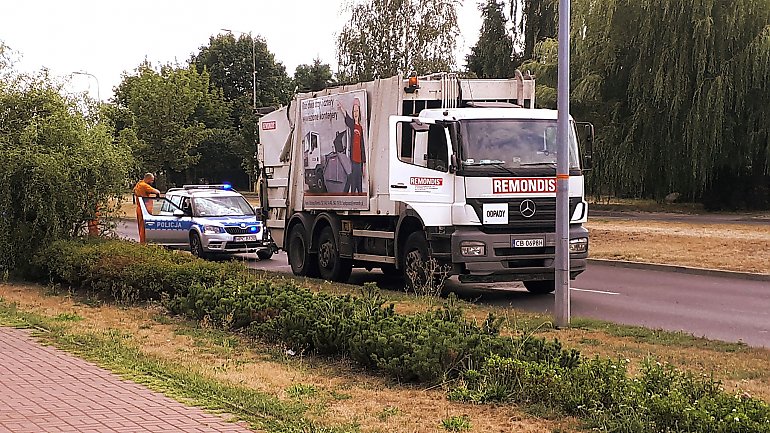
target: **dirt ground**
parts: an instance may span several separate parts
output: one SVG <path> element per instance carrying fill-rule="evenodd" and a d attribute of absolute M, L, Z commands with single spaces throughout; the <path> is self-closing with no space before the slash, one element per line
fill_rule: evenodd
<path fill-rule="evenodd" d="M 654 263 L 672 264 L 696 267 L 770 274 L 770 225 L 713 224 L 592 218 L 587 225 L 591 238 L 589 255 L 593 258 L 636 261 Z"/>

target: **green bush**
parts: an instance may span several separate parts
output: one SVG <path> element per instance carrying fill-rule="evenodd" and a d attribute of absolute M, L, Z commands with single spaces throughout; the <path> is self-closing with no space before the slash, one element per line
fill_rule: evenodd
<path fill-rule="evenodd" d="M 463 373 L 460 385 L 451 391 L 450 398 L 481 403 L 496 402 L 537 403 L 586 420 L 591 427 L 610 432 L 701 432 L 706 433 L 751 432 L 770 432 L 770 406 L 763 402 L 746 396 L 735 396 L 724 393 L 719 382 L 710 377 L 700 377 L 677 370 L 671 366 L 647 361 L 638 377 L 632 378 L 628 376 L 625 362 L 597 358 L 583 361 L 573 368 L 563 368 L 555 363 L 531 362 L 491 355 L 480 370 L 468 370 Z"/>
<path fill-rule="evenodd" d="M 58 240 L 41 250 L 32 260 L 34 273 L 55 283 L 61 283 L 74 287 L 108 294 L 119 300 L 131 301 L 153 299 L 159 299 L 164 296 L 175 296 L 185 293 L 192 283 L 211 285 L 228 279 L 246 275 L 244 266 L 236 262 L 215 263 L 196 259 L 189 255 L 155 246 L 144 246 L 126 241 L 95 239 Z"/>
<path fill-rule="evenodd" d="M 104 122 L 93 105 L 90 113 L 83 113 L 83 106 L 88 102 L 63 93 L 61 87 L 44 72 L 34 75 L 25 75 L 3 70 L 0 64 L 0 144 L 0 255 L 0 272 L 15 272 L 26 275 L 28 263 L 37 249 L 59 239 L 73 237 L 84 229 L 88 221 L 94 219 L 98 206 L 103 218 L 108 204 L 118 199 L 125 188 L 128 170 L 133 163 L 129 147 L 121 141 L 114 139 L 112 126 Z"/>
<path fill-rule="evenodd" d="M 529 336 L 507 337 L 499 336 L 500 320 L 490 316 L 480 327 L 466 319 L 451 296 L 442 308 L 413 315 L 396 314 L 373 286 L 364 287 L 359 296 L 341 296 L 313 292 L 289 279 L 260 278 L 249 274 L 241 264 L 233 262 L 209 263 L 178 252 L 121 241 L 91 241 L 56 241 L 37 255 L 33 263 L 40 273 L 55 282 L 101 292 L 127 300 L 164 298 L 171 312 L 287 345 L 294 350 L 349 357 L 363 366 L 378 370 L 403 381 L 433 382 L 454 379 L 449 398 L 480 403 L 511 402 L 543 406 L 582 419 L 598 430 L 612 432 L 770 432 L 770 406 L 751 397 L 727 395 L 713 378 L 695 376 L 658 363 L 647 362 L 635 378 L 628 375 L 625 362 L 598 358 L 583 360 L 575 350 L 565 350 L 559 343 Z"/>
<path fill-rule="evenodd" d="M 579 363 L 578 352 L 563 350 L 558 341 L 548 342 L 541 339 L 498 336 L 499 320 L 491 317 L 480 327 L 468 321 L 452 300 L 443 308 L 415 315 L 397 315 L 391 306 L 384 306 L 384 300 L 376 289 L 369 287 L 362 290 L 361 296 L 340 296 L 313 292 L 296 284 L 293 280 L 256 278 L 248 273 L 242 265 L 234 262 L 213 263 L 196 259 L 189 255 L 154 247 L 119 241 L 80 240 L 55 242 L 39 253 L 34 262 L 40 274 L 55 282 L 108 294 L 125 301 L 165 298 L 172 312 L 233 330 L 242 329 L 253 335 L 285 344 L 298 351 L 309 351 L 321 354 L 349 356 L 363 366 L 379 369 L 400 380 L 431 382 L 453 377 L 468 366 L 479 365 L 492 353 L 536 362 L 545 361 L 571 368 Z"/>

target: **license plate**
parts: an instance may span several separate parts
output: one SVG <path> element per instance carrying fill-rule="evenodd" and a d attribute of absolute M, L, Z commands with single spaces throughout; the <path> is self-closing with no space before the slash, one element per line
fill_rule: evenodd
<path fill-rule="evenodd" d="M 544 238 L 539 238 L 537 239 L 513 239 L 513 247 L 518 248 L 525 248 L 544 247 Z"/>
<path fill-rule="evenodd" d="M 249 236 L 236 236 L 235 235 L 234 240 L 240 242 L 254 242 L 258 240 L 256 235 L 251 235 Z"/>

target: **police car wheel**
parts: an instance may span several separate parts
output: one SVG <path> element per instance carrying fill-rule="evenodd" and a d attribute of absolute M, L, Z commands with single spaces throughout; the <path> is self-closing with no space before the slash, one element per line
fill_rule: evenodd
<path fill-rule="evenodd" d="M 258 250 L 256 253 L 259 259 L 262 260 L 268 260 L 272 258 L 273 254 L 273 253 L 272 249 L 261 249 L 263 250 Z"/>
<path fill-rule="evenodd" d="M 524 281 L 523 283 L 525 287 L 530 293 L 537 294 L 547 294 L 553 292 L 555 289 L 555 280 L 543 280 L 541 281 Z"/>
<path fill-rule="evenodd" d="M 197 233 L 192 233 L 190 236 L 190 250 L 193 255 L 199 258 L 206 259 L 208 255 L 204 252 L 202 244 L 200 237 Z"/>

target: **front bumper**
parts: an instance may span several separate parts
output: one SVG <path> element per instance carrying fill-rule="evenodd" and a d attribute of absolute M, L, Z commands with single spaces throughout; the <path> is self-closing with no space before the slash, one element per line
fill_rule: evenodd
<path fill-rule="evenodd" d="M 201 234 L 201 240 L 205 251 L 212 253 L 226 253 L 230 254 L 243 253 L 252 253 L 264 248 L 269 247 L 270 243 L 263 240 L 262 232 L 256 235 L 257 241 L 245 241 L 241 239 L 247 235 L 232 235 L 225 233 L 217 234 Z"/>
<path fill-rule="evenodd" d="M 555 272 L 555 255 L 556 237 L 555 233 L 530 233 L 522 234 L 500 233 L 491 234 L 482 232 L 478 227 L 459 227 L 451 234 L 451 256 L 453 272 L 457 274 L 462 282 L 532 281 L 541 280 L 553 280 Z M 587 247 L 585 252 L 570 254 L 570 276 L 572 280 L 586 269 L 588 252 Z M 465 241 L 483 242 L 486 247 L 486 256 L 461 256 L 461 244 Z M 569 239 L 588 238 L 588 231 L 581 224 L 572 224 L 570 228 Z M 530 240 L 532 239 L 544 239 L 544 247 L 513 247 L 513 240 Z"/>

